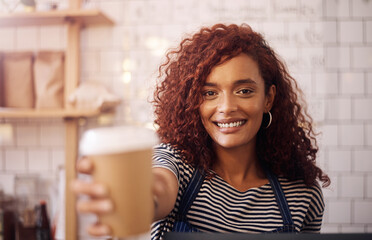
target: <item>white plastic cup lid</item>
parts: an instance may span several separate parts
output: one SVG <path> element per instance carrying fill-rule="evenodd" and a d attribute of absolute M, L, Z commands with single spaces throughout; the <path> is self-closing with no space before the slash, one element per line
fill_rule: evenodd
<path fill-rule="evenodd" d="M 151 148 L 159 142 L 156 132 L 152 130 L 147 128 L 135 126 L 115 126 L 113 127 L 105 127 L 101 128 L 91 129 L 83 133 L 83 135 L 80 141 L 79 150 L 81 155 L 91 155 L 112 154 L 129 151 L 133 151 L 142 150 L 146 149 Z"/>

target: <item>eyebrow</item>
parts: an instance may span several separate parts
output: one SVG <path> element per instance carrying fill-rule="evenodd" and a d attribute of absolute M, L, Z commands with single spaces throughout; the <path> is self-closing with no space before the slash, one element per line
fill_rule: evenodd
<path fill-rule="evenodd" d="M 236 80 L 234 83 L 234 85 L 247 84 L 247 83 L 250 84 L 257 84 L 257 82 L 249 78 L 245 79 Z M 216 83 L 210 82 L 208 84 L 208 82 L 203 86 L 210 86 L 212 87 L 217 85 Z"/>

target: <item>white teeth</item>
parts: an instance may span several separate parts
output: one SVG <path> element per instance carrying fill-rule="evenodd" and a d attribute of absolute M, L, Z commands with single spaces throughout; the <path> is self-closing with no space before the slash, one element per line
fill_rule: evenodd
<path fill-rule="evenodd" d="M 236 121 L 238 122 L 226 123 L 217 123 L 218 127 L 223 128 L 228 128 L 241 126 L 245 121 Z"/>

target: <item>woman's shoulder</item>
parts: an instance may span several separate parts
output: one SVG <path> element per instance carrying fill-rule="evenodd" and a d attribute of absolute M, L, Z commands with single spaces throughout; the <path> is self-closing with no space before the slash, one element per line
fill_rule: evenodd
<path fill-rule="evenodd" d="M 154 146 L 154 151 L 157 152 L 168 152 L 179 158 L 181 158 L 180 154 L 181 152 L 178 148 L 169 143 L 161 143 L 159 144 Z"/>
<path fill-rule="evenodd" d="M 291 198 L 292 197 L 296 199 L 296 200 L 303 199 L 303 200 L 307 199 L 307 201 L 312 202 L 312 203 L 317 205 L 322 208 L 324 208 L 324 203 L 322 190 L 318 182 L 315 182 L 311 185 L 306 185 L 304 181 L 302 180 L 289 180 L 283 177 L 278 178 L 284 193 L 286 194 L 287 198 Z"/>
<path fill-rule="evenodd" d="M 284 192 L 292 193 L 296 193 L 300 195 L 307 195 L 317 197 L 320 199 L 323 199 L 322 190 L 318 182 L 315 182 L 311 185 L 306 185 L 304 181 L 302 180 L 287 180 L 289 179 L 283 177 L 279 177 L 278 179 Z"/>
<path fill-rule="evenodd" d="M 191 165 L 186 162 L 180 150 L 171 144 L 167 143 L 161 143 L 154 147 L 153 156 L 153 167 L 162 167 L 167 168 L 172 171 L 180 182 L 187 181 L 191 176 L 194 169 Z"/>

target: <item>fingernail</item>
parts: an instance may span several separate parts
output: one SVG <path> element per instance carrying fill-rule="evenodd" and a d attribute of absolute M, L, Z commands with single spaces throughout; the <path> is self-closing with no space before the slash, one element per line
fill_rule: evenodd
<path fill-rule="evenodd" d="M 104 235 L 108 235 L 112 233 L 111 232 L 110 228 L 106 225 L 102 225 L 101 230 Z"/>
<path fill-rule="evenodd" d="M 112 211 L 114 207 L 112 201 L 108 200 L 107 200 L 103 202 L 102 207 L 105 211 L 110 212 Z"/>
<path fill-rule="evenodd" d="M 81 165 L 80 166 L 85 169 L 90 169 L 91 167 L 91 162 L 86 159 L 84 159 L 81 161 Z"/>
<path fill-rule="evenodd" d="M 105 196 L 107 195 L 107 191 L 106 187 L 102 186 L 103 185 L 98 185 L 96 188 L 96 194 L 99 196 Z"/>

